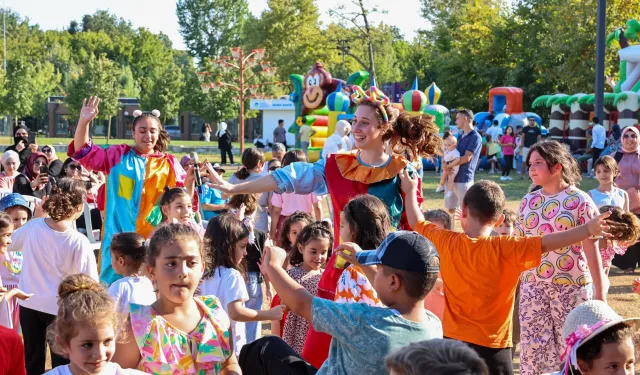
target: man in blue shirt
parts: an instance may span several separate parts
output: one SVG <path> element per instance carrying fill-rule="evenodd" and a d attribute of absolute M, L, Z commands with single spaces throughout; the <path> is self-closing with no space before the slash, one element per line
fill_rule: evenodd
<path fill-rule="evenodd" d="M 222 194 L 219 190 L 210 187 L 206 184 L 202 184 L 202 192 L 200 195 L 200 205 L 203 215 L 203 220 L 208 221 L 212 219 L 228 209 L 227 199 L 223 199 Z M 212 166 L 215 172 L 222 176 L 225 172 L 217 162 Z"/>
<path fill-rule="evenodd" d="M 474 183 L 474 175 L 479 158 L 482 145 L 482 138 L 473 125 L 473 120 L 474 114 L 470 109 L 465 109 L 457 112 L 456 117 L 456 125 L 462 132 L 458 139 L 457 149 L 461 156 L 455 161 L 447 165 L 443 163 L 443 173 L 452 173 L 453 167 L 459 166 L 458 172 L 455 176 L 453 194 L 447 194 L 445 190 L 445 206 L 452 215 L 460 205 L 467 191 Z"/>

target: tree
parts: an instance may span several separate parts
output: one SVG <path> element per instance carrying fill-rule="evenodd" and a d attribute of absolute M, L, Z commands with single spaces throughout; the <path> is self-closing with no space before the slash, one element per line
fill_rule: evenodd
<path fill-rule="evenodd" d="M 249 12 L 247 0 L 177 0 L 177 14 L 181 33 L 190 54 L 201 63 L 210 58 L 216 58 L 227 53 L 229 47 L 235 46 L 240 42 L 243 28 Z"/>
<path fill-rule="evenodd" d="M 7 73 L 4 86 L 5 90 L 4 94 L 0 103 L 0 109 L 5 113 L 12 115 L 14 118 L 16 126 L 19 118 L 29 115 L 33 109 L 33 97 L 31 94 L 33 72 L 33 67 L 28 63 L 21 59 L 16 59 L 7 61 Z M 9 134 L 14 134 L 12 129 Z"/>
<path fill-rule="evenodd" d="M 82 31 L 87 32 L 91 31 L 95 32 L 104 31 L 108 36 L 121 35 L 125 35 L 132 38 L 135 32 L 131 23 L 110 13 L 106 10 L 98 10 L 92 15 L 84 15 L 82 19 Z"/>
<path fill-rule="evenodd" d="M 163 123 L 168 118 L 172 118 L 176 116 L 180 107 L 180 103 L 183 96 L 182 89 L 184 85 L 184 78 L 178 66 L 173 61 L 162 71 L 158 72 L 159 75 L 155 77 L 152 87 L 145 92 L 141 99 L 141 104 L 144 108 L 157 109 L 161 112 Z"/>

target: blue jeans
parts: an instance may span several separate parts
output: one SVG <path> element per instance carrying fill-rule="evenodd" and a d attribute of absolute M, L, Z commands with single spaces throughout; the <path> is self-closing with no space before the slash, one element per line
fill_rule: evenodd
<path fill-rule="evenodd" d="M 260 272 L 247 272 L 246 276 L 247 276 L 246 284 L 249 300 L 244 304 L 248 308 L 261 311 L 263 302 L 263 294 L 261 285 L 259 281 L 261 277 Z M 247 344 L 252 342 L 261 337 L 261 322 L 246 322 L 246 330 Z"/>

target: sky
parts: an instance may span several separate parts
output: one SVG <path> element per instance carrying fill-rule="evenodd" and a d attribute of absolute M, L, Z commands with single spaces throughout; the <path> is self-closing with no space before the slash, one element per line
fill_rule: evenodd
<path fill-rule="evenodd" d="M 156 33 L 161 31 L 169 37 L 176 49 L 185 49 L 184 43 L 179 32 L 178 22 L 175 10 L 176 6 L 176 0 L 51 0 L 4 0 L 4 6 L 17 12 L 23 17 L 29 18 L 32 24 L 37 24 L 43 29 L 47 30 L 54 29 L 58 30 L 66 28 L 71 20 L 75 20 L 79 22 L 84 14 L 91 14 L 100 9 L 106 9 L 120 17 L 132 22 L 135 27 L 144 27 Z M 386 24 L 397 26 L 409 41 L 415 36 L 417 30 L 427 28 L 427 22 L 420 17 L 420 0 L 395 0 L 391 2 L 384 0 L 368 0 L 369 3 L 389 12 L 383 15 L 379 14 L 372 15 L 371 21 L 377 24 L 383 19 Z M 338 4 L 350 3 L 348 0 L 322 0 L 316 1 L 321 13 L 321 20 L 325 23 L 332 22 L 327 12 Z M 267 8 L 267 0 L 248 0 L 251 12 L 257 15 Z M 393 9 L 384 3 L 394 5 Z"/>

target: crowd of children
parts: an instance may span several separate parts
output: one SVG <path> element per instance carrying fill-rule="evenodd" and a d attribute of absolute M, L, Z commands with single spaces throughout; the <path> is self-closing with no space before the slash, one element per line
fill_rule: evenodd
<path fill-rule="evenodd" d="M 409 135 L 433 130 L 428 116 L 417 120 L 394 113 L 376 89 L 360 93 L 353 131 L 357 148 L 381 163 L 363 164 L 360 152 L 331 155 L 311 168 L 302 152 L 292 150 L 268 165 L 261 150 L 251 147 L 242 154 L 242 166 L 225 186 L 215 168 L 206 162 L 200 164 L 207 188 L 218 188 L 224 209 L 206 222 L 199 221 L 192 186 L 181 187 L 179 181 L 193 182 L 194 169 L 187 159 L 188 179 L 182 167 L 165 177 L 175 182 L 158 193 L 141 192 L 155 199 L 143 218 L 118 213 L 118 222 L 144 226 L 147 239 L 140 230 L 111 233 L 101 269 L 114 279 L 108 287 L 98 283 L 98 265 L 88 239 L 74 228 L 88 197 L 84 181 L 64 177 L 55 182 L 42 206 L 35 209 L 19 194 L 9 194 L 0 200 L 0 374 L 44 374 L 48 344 L 53 375 L 205 374 L 513 374 L 514 345 L 520 344 L 520 375 L 632 373 L 635 361 L 634 338 L 640 319 L 623 319 L 606 304 L 610 260 L 640 240 L 640 221 L 629 210 L 629 196 L 614 184 L 618 173 L 616 159 L 605 155 L 593 163 L 599 186 L 586 193 L 577 188 L 582 176 L 575 160 L 561 143 L 544 140 L 528 146 L 525 161 L 535 188 L 523 197 L 516 212 L 505 208 L 505 194 L 497 183 L 482 180 L 470 186 L 461 202 L 458 218 L 462 232 L 455 231 L 455 220 L 443 209 L 422 212 L 421 179 L 404 157 L 384 154 L 383 141 L 404 142 L 404 152 L 416 157 L 420 150 L 438 151 L 440 144 L 424 132 L 414 145 Z M 162 141 L 152 130 L 160 124 L 155 113 L 138 119 L 136 140 L 160 163 L 174 163 L 144 137 Z M 84 164 L 98 163 L 84 159 L 88 154 L 136 158 L 124 151 L 98 151 L 84 139 L 84 121 L 97 114 L 98 101 L 85 106 L 82 128 L 74 148 Z M 503 146 L 510 167 L 518 140 L 510 127 L 505 135 L 488 140 L 488 155 L 498 168 L 497 145 Z M 318 197 L 330 193 L 338 222 L 323 222 Z M 456 138 L 449 134 L 444 138 L 445 163 L 456 161 Z M 261 321 L 271 321 L 271 335 L 261 338 Z M 373 121 L 381 121 L 393 135 L 372 129 Z M 108 171 L 118 167 L 108 158 L 100 168 Z M 344 179 L 352 182 L 351 191 L 338 191 Z M 456 171 L 441 180 L 440 187 L 453 181 Z M 126 193 L 121 180 L 118 194 Z M 633 288 L 640 293 L 640 279 Z"/>

